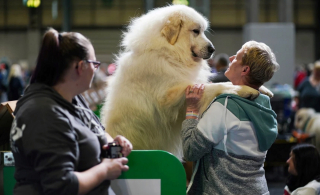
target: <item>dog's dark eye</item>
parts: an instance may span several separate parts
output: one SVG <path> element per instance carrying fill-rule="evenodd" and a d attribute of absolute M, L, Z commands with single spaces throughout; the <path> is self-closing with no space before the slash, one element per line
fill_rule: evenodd
<path fill-rule="evenodd" d="M 194 28 L 193 32 L 198 35 L 200 32 L 199 30 L 195 29 Z"/>

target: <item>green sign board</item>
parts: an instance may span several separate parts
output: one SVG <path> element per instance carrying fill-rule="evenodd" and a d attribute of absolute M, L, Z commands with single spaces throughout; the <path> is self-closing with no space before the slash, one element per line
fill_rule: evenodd
<path fill-rule="evenodd" d="M 123 172 L 121 176 L 117 180 L 113 180 L 112 183 L 114 182 L 120 184 L 119 188 L 126 189 L 126 193 L 117 193 L 117 195 L 127 195 L 131 193 L 128 193 L 134 191 L 137 189 L 142 189 L 146 188 L 145 184 L 154 184 L 155 188 L 148 191 L 153 190 L 152 194 L 171 195 L 186 195 L 186 174 L 182 164 L 176 157 L 169 153 L 164 151 L 154 150 L 133 150 L 128 157 L 128 163 L 129 169 L 127 172 Z M 3 166 L 4 195 L 12 195 L 15 183 L 14 176 L 15 166 Z M 151 188 L 153 187 L 147 186 L 147 187 Z M 134 186 L 131 184 L 134 183 Z M 142 193 L 138 194 L 142 195 Z"/>

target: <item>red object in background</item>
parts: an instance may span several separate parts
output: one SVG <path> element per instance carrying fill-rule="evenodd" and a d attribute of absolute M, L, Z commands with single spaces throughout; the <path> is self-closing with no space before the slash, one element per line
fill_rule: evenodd
<path fill-rule="evenodd" d="M 109 75 L 111 75 L 115 72 L 116 68 L 116 66 L 113 62 L 112 64 L 109 64 L 107 70 Z"/>
<path fill-rule="evenodd" d="M 298 72 L 297 72 L 294 82 L 294 87 L 296 90 L 299 85 L 304 79 L 307 75 L 308 74 L 304 71 L 300 71 Z"/>
<path fill-rule="evenodd" d="M 290 193 L 286 190 L 284 190 L 284 195 L 290 195 Z"/>
<path fill-rule="evenodd" d="M 304 142 L 308 137 L 309 139 L 309 134 L 305 133 L 300 133 L 297 131 L 292 131 L 292 135 L 296 138 L 298 143 Z"/>

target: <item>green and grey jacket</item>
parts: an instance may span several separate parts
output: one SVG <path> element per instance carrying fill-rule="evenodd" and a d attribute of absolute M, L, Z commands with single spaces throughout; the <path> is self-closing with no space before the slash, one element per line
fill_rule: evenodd
<path fill-rule="evenodd" d="M 182 135 L 184 158 L 189 161 L 195 161 L 196 163 L 193 176 L 188 189 L 188 194 L 222 194 L 226 195 L 231 194 L 256 194 L 269 194 L 263 167 L 267 151 L 275 140 L 277 136 L 277 127 L 276 114 L 271 108 L 269 97 L 261 94 L 253 101 L 248 100 L 235 95 L 227 94 L 223 94 L 216 98 L 202 115 L 199 121 L 192 119 L 187 119 L 183 122 L 181 135 Z"/>

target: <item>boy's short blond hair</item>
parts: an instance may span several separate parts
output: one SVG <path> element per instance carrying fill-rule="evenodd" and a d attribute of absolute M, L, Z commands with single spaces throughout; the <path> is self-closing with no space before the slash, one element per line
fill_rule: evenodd
<path fill-rule="evenodd" d="M 253 41 L 247 41 L 242 47 L 243 51 L 244 49 L 244 54 L 242 58 L 242 65 L 246 65 L 250 67 L 250 72 L 247 78 L 248 83 L 260 86 L 271 79 L 273 75 L 279 68 L 280 67 L 276 60 L 275 54 L 272 51 L 269 46 L 268 47 L 265 43 Z"/>

